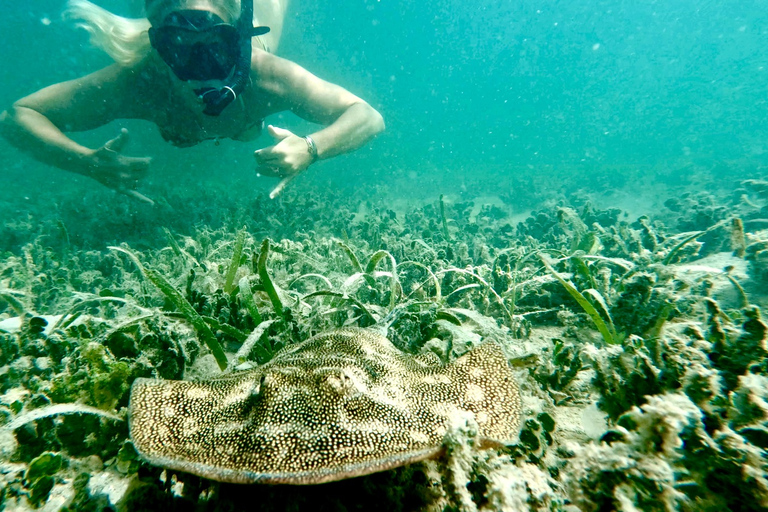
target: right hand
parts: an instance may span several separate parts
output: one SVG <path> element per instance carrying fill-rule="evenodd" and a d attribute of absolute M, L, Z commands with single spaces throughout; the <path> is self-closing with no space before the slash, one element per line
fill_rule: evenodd
<path fill-rule="evenodd" d="M 140 182 L 148 172 L 151 158 L 143 157 L 130 157 L 122 155 L 122 151 L 128 141 L 128 130 L 123 128 L 118 136 L 106 143 L 91 154 L 88 175 L 105 186 L 125 195 L 132 197 L 148 204 L 154 205 L 154 201 L 136 190 Z"/>

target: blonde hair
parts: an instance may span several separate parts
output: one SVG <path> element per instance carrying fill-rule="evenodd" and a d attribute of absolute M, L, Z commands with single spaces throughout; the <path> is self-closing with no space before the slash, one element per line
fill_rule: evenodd
<path fill-rule="evenodd" d="M 130 65 L 140 61 L 150 52 L 151 48 L 148 33 L 151 24 L 148 18 L 131 19 L 120 16 L 98 6 L 87 0 L 68 0 L 63 16 L 66 20 L 75 20 L 77 26 L 86 30 L 90 35 L 90 41 L 93 45 L 107 53 L 115 62 L 125 65 Z M 183 5 L 185 0 L 146 0 L 145 9 L 150 18 L 155 18 L 165 9 L 178 5 Z M 210 0 L 210 3 L 223 11 L 233 20 L 239 18 L 240 8 L 240 0 Z"/>

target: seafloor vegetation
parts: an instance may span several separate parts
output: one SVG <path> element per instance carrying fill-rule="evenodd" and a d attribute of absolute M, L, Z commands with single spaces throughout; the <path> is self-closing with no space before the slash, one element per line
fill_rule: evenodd
<path fill-rule="evenodd" d="M 563 199 L 542 197 L 524 222 L 510 223 L 510 205 L 519 208 L 525 192 L 500 194 L 505 203 L 489 206 L 454 196 L 399 212 L 382 200 L 364 200 L 329 191 L 290 193 L 277 202 L 261 197 L 237 207 L 229 206 L 224 192 L 191 199 L 169 190 L 154 211 L 118 199 L 108 213 L 91 211 L 86 199 L 3 219 L 0 270 L 0 510 L 226 511 L 248 509 L 270 510 L 749 511 L 768 510 L 768 329 L 760 311 L 768 304 L 768 182 L 748 179 L 728 197 L 703 192 L 673 195 L 655 215 L 631 218 L 619 208 L 599 209 L 580 192 Z M 471 431 L 449 438 L 444 458 L 359 478 L 317 486 L 236 486 L 167 471 L 141 463 L 128 438 L 126 415 L 130 385 L 137 377 L 203 378 L 218 374 L 229 356 L 228 371 L 265 362 L 280 348 L 336 326 L 369 326 L 388 317 L 390 338 L 401 350 L 415 354 L 430 350 L 447 363 L 484 340 L 502 343 L 522 389 L 526 415 L 518 443 L 500 451 L 475 451 Z"/>

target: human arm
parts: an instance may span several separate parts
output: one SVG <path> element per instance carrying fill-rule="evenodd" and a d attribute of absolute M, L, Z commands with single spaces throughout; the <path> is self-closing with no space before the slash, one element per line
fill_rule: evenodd
<path fill-rule="evenodd" d="M 99 148 L 93 149 L 84 146 L 67 137 L 66 133 L 93 129 L 120 117 L 132 117 L 133 113 L 126 100 L 130 79 L 125 68 L 114 65 L 79 79 L 52 85 L 17 101 L 13 106 L 0 115 L 0 133 L 12 144 L 40 161 L 67 171 L 90 177 L 109 187 L 143 201 L 152 201 L 134 190 L 139 180 L 146 175 L 150 159 L 123 156 L 121 152 L 127 141 L 127 135 L 125 131 Z"/>
<path fill-rule="evenodd" d="M 310 134 L 316 145 L 318 159 L 325 159 L 358 149 L 385 128 L 382 116 L 365 101 L 339 86 L 320 79 L 299 66 L 286 60 L 276 58 L 271 70 L 273 92 L 278 104 L 307 120 L 325 126 L 320 130 Z M 285 129 L 269 126 L 270 134 L 280 140 L 276 145 L 256 151 L 255 155 L 260 165 L 259 172 L 270 175 L 285 176 L 288 180 L 306 169 L 314 160 L 304 139 Z"/>

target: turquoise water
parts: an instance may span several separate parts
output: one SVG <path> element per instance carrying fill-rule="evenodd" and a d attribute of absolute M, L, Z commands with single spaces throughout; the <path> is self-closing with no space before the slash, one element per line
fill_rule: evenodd
<path fill-rule="evenodd" d="M 132 133 L 127 155 L 153 157 L 151 172 L 139 189 L 158 203 L 143 205 L 85 178 L 47 167 L 0 140 L 0 504 L 31 503 L 26 497 L 46 476 L 33 481 L 25 471 L 44 451 L 63 452 L 69 462 L 57 475 L 58 490 L 70 487 L 83 467 L 93 477 L 101 471 L 120 482 L 137 476 L 139 456 L 129 450 L 127 424 L 43 418 L 35 429 L 27 413 L 54 403 L 96 406 L 126 417 L 131 383 L 137 378 L 194 379 L 220 375 L 218 367 L 196 366 L 214 346 L 235 358 L 249 338 L 263 345 L 236 363 L 262 364 L 283 347 L 344 324 L 365 327 L 395 318 L 388 335 L 398 347 L 450 362 L 479 342 L 501 342 L 523 393 L 521 442 L 489 455 L 466 454 L 473 474 L 439 482 L 416 466 L 372 477 L 325 488 L 222 488 L 220 496 L 183 477 L 198 502 L 265 503 L 265 510 L 298 510 L 299 504 L 348 501 L 355 505 L 317 510 L 416 510 L 396 494 L 380 491 L 400 486 L 421 500 L 471 493 L 478 510 L 490 510 L 489 489 L 517 490 L 526 499 L 543 488 L 531 510 L 575 512 L 572 503 L 602 503 L 600 511 L 619 506 L 607 496 L 633 488 L 636 510 L 728 511 L 768 510 L 767 327 L 754 304 L 768 306 L 767 157 L 768 1 L 431 1 L 357 0 L 336 3 L 294 0 L 289 7 L 279 54 L 368 100 L 385 118 L 387 130 L 355 153 L 316 163 L 274 201 L 265 197 L 277 181 L 256 176 L 252 151 L 274 143 L 266 133 L 254 142 L 208 141 L 186 150 L 173 147 L 146 121 L 122 120 L 72 138 L 95 149 L 126 127 Z M 5 1 L 0 27 L 0 110 L 44 86 L 85 75 L 111 63 L 77 28 L 61 20 L 64 0 L 36 0 L 28 5 Z M 99 5 L 124 16 L 140 16 L 142 0 L 100 0 Z M 301 135 L 317 128 L 286 112 L 266 120 Z M 174 499 L 156 468 L 144 463 L 140 472 L 169 504 Z M 13 430 L 19 449 L 3 444 Z"/>
<path fill-rule="evenodd" d="M 317 179 L 351 178 L 354 185 L 396 180 L 406 188 L 418 188 L 419 179 L 436 180 L 448 187 L 468 176 L 537 173 L 536 166 L 550 165 L 599 175 L 607 165 L 635 165 L 672 174 L 690 162 L 706 167 L 720 161 L 738 161 L 743 168 L 753 168 L 765 162 L 765 133 L 768 18 L 765 1 L 575 2 L 354 1 L 342 8 L 307 0 L 290 3 L 280 54 L 357 93 L 384 114 L 388 130 L 372 144 L 357 153 L 317 166 Z M 109 63 L 106 57 L 88 46 L 86 35 L 60 20 L 62 1 L 40 0 L 29 6 L 6 4 L 0 26 L 1 105 L 5 105 L 45 85 L 81 75 Z M 128 151 L 157 158 L 152 181 L 182 171 L 223 180 L 251 176 L 250 143 L 178 151 L 162 142 L 154 128 L 144 123 L 125 122 L 135 137 Z M 5 174 L 24 189 L 27 174 L 57 184 L 71 181 L 56 171 L 42 170 L 2 142 Z M 124 15 L 138 15 L 137 2 L 114 0 L 100 4 Z M 81 140 L 97 142 L 113 135 L 115 126 L 93 134 L 84 134 Z M 305 125 L 288 115 L 269 120 L 299 130 Z M 269 145 L 266 135 L 254 145 Z"/>

